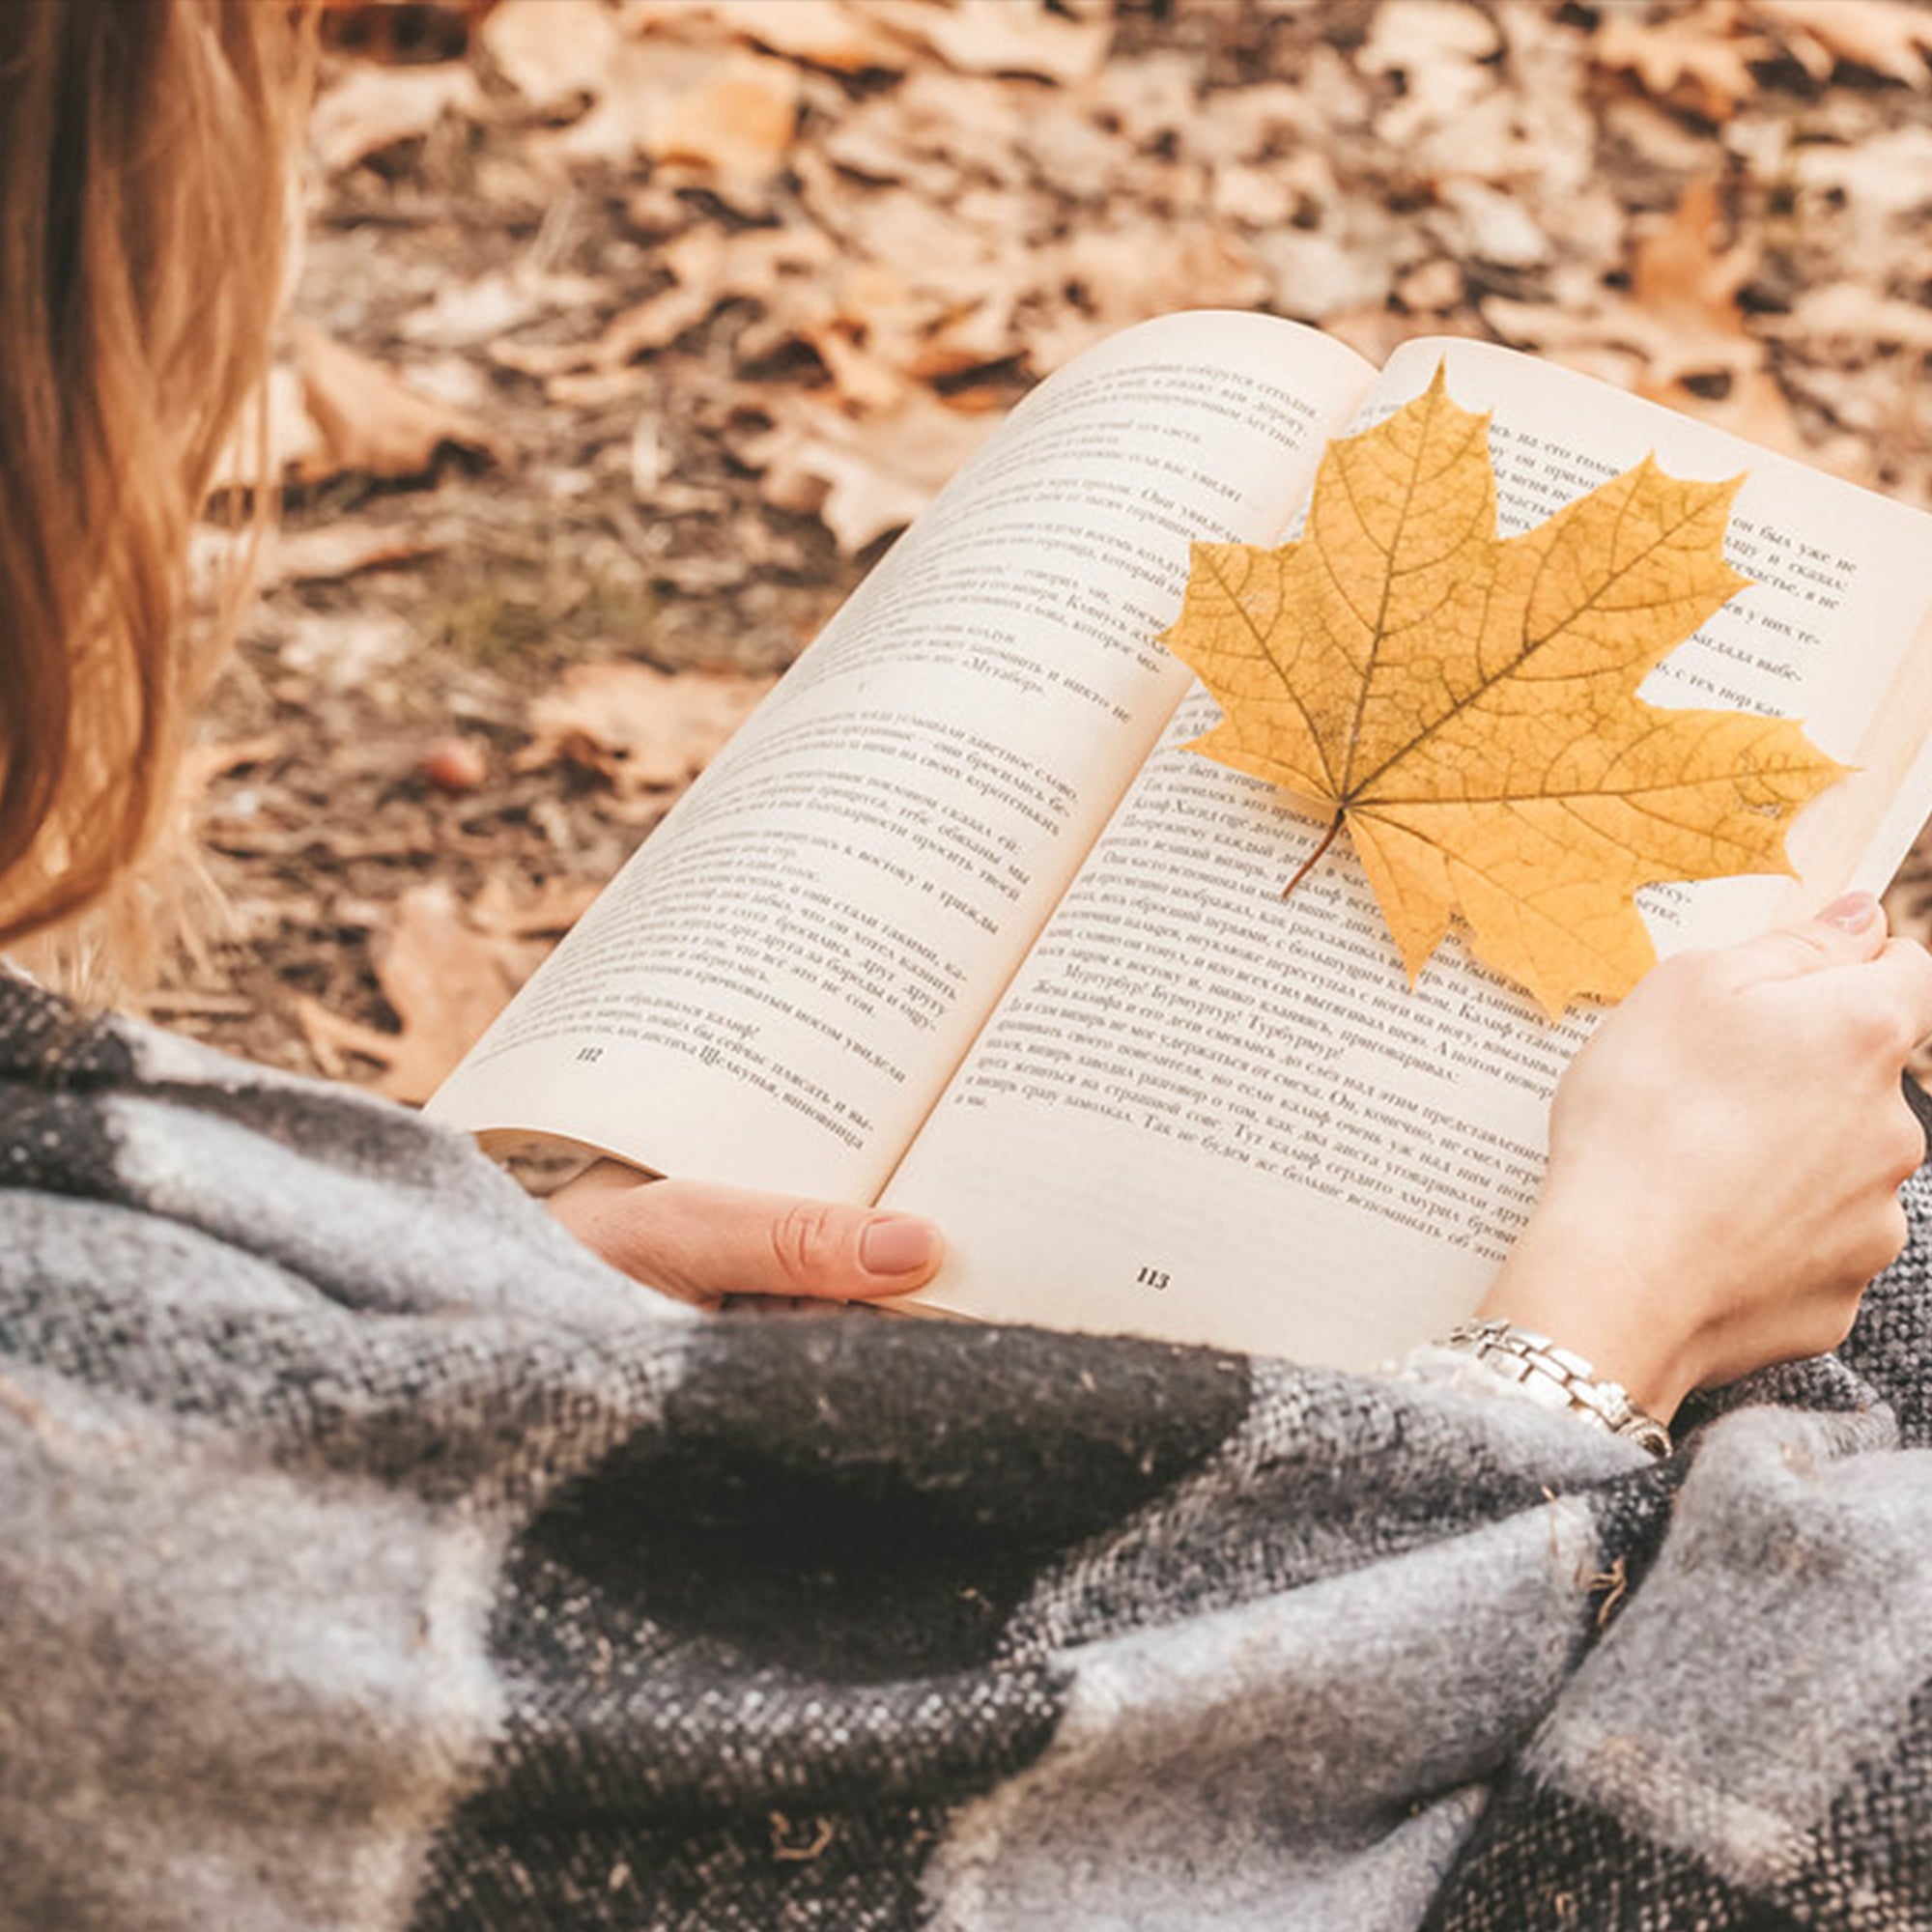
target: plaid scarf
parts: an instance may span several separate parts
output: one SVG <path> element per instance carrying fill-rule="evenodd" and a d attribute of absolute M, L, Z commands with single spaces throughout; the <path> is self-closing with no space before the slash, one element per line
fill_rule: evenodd
<path fill-rule="evenodd" d="M 1932 1463 L 1911 1451 L 1932 1429 L 1925 1178 L 1907 1189 L 1921 1233 L 1876 1289 L 1844 1356 L 1775 1372 L 1712 1403 L 1669 1463 L 1521 1404 L 1149 1343 L 830 1315 L 700 1316 L 639 1290 L 580 1248 L 465 1145 L 366 1096 L 296 1081 L 0 983 L 0 1926 L 11 1932 L 444 1932 L 488 1927 L 1122 1932 L 1125 1929 L 1932 1927 Z"/>

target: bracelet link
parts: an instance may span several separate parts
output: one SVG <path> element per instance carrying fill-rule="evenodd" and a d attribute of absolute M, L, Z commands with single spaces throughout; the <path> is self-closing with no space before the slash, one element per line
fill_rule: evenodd
<path fill-rule="evenodd" d="M 1637 1406 L 1620 1383 L 1599 1375 L 1587 1359 L 1535 1331 L 1503 1320 L 1475 1320 L 1457 1325 L 1440 1346 L 1468 1355 L 1496 1376 L 1517 1385 L 1524 1396 L 1552 1410 L 1574 1414 L 1625 1438 L 1660 1458 L 1671 1453 L 1671 1441 L 1665 1426 Z"/>

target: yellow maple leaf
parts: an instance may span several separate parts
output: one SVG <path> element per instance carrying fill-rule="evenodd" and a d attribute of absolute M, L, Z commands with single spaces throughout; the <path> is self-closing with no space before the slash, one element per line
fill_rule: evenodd
<path fill-rule="evenodd" d="M 1518 537 L 1498 539 L 1487 417 L 1456 406 L 1439 368 L 1428 390 L 1373 429 L 1328 445 L 1301 538 L 1280 547 L 1197 543 L 1182 611 L 1162 640 L 1202 678 L 1225 715 L 1192 749 L 1281 786 L 1333 816 L 1319 855 L 1345 822 L 1412 980 L 1460 913 L 1478 957 L 1528 989 L 1552 1016 L 1583 994 L 1621 998 L 1656 959 L 1631 894 L 1648 883 L 1791 870 L 1783 846 L 1788 817 L 1845 772 L 1808 743 L 1797 723 L 1739 713 L 1655 708 L 1634 695 L 1645 674 L 1747 582 L 1724 562 L 1721 546 L 1737 483 L 1677 480 L 1647 460 Z"/>

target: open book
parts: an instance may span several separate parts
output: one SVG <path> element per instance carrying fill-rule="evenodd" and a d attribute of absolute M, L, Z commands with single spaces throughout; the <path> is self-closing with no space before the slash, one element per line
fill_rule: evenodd
<path fill-rule="evenodd" d="M 1151 1334 L 1358 1366 L 1442 1328 L 1472 1308 L 1535 1196 L 1549 1092 L 1597 1014 L 1552 1023 L 1449 939 L 1411 988 L 1351 855 L 1339 845 L 1285 903 L 1280 890 L 1323 828 L 1284 794 L 1181 749 L 1214 720 L 1212 701 L 1155 639 L 1179 611 L 1193 539 L 1276 543 L 1293 532 L 1326 438 L 1367 426 L 1425 388 L 1439 360 L 1462 407 L 1490 410 L 1502 534 L 1521 529 L 1650 453 L 1677 476 L 1747 475 L 1726 548 L 1751 582 L 1645 682 L 1649 700 L 1799 716 L 1821 750 L 1859 770 L 1800 816 L 1789 844 L 1801 875 L 1651 888 L 1639 900 L 1662 951 L 1738 937 L 1889 876 L 1932 803 L 1932 520 L 1580 377 L 1467 340 L 1412 341 L 1379 371 L 1316 330 L 1254 314 L 1196 313 L 1147 323 L 1092 351 L 1033 392 L 862 586 L 443 1086 L 430 1112 L 494 1140 L 551 1135 L 659 1171 L 902 1208 L 933 1216 L 949 1236 L 948 1266 L 921 1302 L 966 1316 Z"/>

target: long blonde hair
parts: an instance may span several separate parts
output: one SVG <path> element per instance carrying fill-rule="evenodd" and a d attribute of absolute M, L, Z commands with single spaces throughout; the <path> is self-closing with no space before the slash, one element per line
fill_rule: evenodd
<path fill-rule="evenodd" d="M 185 713 L 198 693 L 212 655 L 185 621 L 189 538 L 220 455 L 266 370 L 270 330 L 282 290 L 299 68 L 299 11 L 283 0 L 6 0 L 0 7 L 0 945 L 95 904 L 150 840 L 173 785 Z"/>

